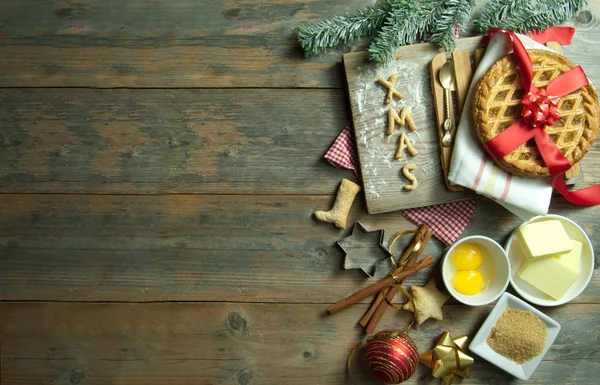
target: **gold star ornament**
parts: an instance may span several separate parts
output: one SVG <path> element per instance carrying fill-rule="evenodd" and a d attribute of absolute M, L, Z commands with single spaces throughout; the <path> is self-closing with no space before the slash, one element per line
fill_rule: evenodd
<path fill-rule="evenodd" d="M 415 313 L 415 318 L 417 325 L 421 325 L 426 320 L 430 318 L 437 320 L 443 320 L 442 305 L 448 300 L 449 295 L 441 292 L 437 289 L 436 284 L 434 279 L 430 279 L 428 283 L 424 287 L 412 286 L 408 289 L 414 300 L 415 307 L 411 302 L 407 302 L 401 309 Z"/>
<path fill-rule="evenodd" d="M 467 337 L 464 336 L 453 339 L 448 331 L 445 331 L 436 339 L 434 348 L 419 356 L 420 362 L 430 368 L 434 377 L 441 379 L 444 385 L 451 385 L 456 377 L 471 378 L 471 367 L 475 359 L 464 352 L 467 346 Z"/>

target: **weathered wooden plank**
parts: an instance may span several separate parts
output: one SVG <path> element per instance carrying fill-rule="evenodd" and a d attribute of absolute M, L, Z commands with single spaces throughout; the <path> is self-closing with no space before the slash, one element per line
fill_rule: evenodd
<path fill-rule="evenodd" d="M 0 300 L 114 301 L 149 301 L 172 300 L 273 302 L 309 302 L 332 304 L 372 282 L 360 271 L 343 271 L 343 252 L 334 244 L 348 233 L 312 219 L 313 211 L 330 207 L 333 198 L 326 196 L 278 196 L 178 195 L 156 196 L 70 195 L 27 195 L 8 194 L 0 196 Z M 477 234 L 489 236 L 502 243 L 520 221 L 500 206 L 482 198 L 473 219 L 464 236 Z M 398 213 L 367 216 L 363 202 L 356 202 L 348 220 L 349 226 L 358 219 L 370 230 L 385 229 L 387 236 L 415 227 Z M 576 208 L 558 198 L 550 212 L 566 215 L 582 225 L 590 236 L 596 251 L 600 250 L 598 215 L 600 207 Z M 600 274 L 596 273 L 587 289 L 574 303 L 600 303 Z M 408 279 L 407 284 L 424 284 L 437 267 L 432 267 Z M 424 252 L 440 259 L 444 249 L 440 242 L 432 240 Z"/>
<path fill-rule="evenodd" d="M 343 70 L 338 64 L 342 52 L 331 53 L 322 57 L 303 59 L 300 50 L 291 43 L 274 47 L 231 47 L 227 42 L 211 45 L 186 42 L 176 45 L 164 45 L 139 48 L 119 47 L 71 47 L 16 44 L 12 42 L 7 44 L 0 41 L 0 87 L 82 87 L 105 88 L 330 88 L 341 88 Z"/>
<path fill-rule="evenodd" d="M 322 157 L 347 121 L 344 92 L 340 90 L 119 90 L 64 89 L 17 90 L 0 90 L 0 192 L 37 193 L 131 193 L 139 194 L 182 193 L 329 194 L 336 190 L 340 178 L 351 174 L 331 167 Z M 600 147 L 595 145 L 582 162 L 585 177 L 578 187 L 600 182 Z"/>
<path fill-rule="evenodd" d="M 303 22 L 315 21 L 352 12 L 365 6 L 365 1 L 323 2 L 311 0 L 300 3 L 290 0 L 203 2 L 201 7 L 193 0 L 176 1 L 160 0 L 138 2 L 111 0 L 47 1 L 43 0 L 3 1 L 0 20 L 0 87 L 178 87 L 340 87 L 344 84 L 340 59 L 342 52 L 360 51 L 368 48 L 368 40 L 349 43 L 318 57 L 305 59 L 296 41 L 296 27 Z M 600 42 L 600 31 L 596 22 L 600 7 L 600 1 L 592 0 L 588 11 L 581 12 L 572 23 L 583 33 L 576 36 L 574 46 L 565 50 L 568 56 L 577 58 L 586 70 L 598 67 L 586 44 Z"/>
<path fill-rule="evenodd" d="M 114 304 L 16 303 L 2 303 L 0 307 L 2 354 L 1 376 L 5 384 L 31 383 L 90 384 L 120 383 L 135 384 L 161 383 L 178 384 L 197 383 L 254 384 L 340 384 L 344 383 L 367 384 L 373 382 L 361 364 L 360 355 L 354 360 L 349 378 L 345 372 L 345 361 L 350 350 L 362 333 L 350 320 L 360 318 L 367 305 L 356 306 L 343 315 L 325 316 L 320 305 L 307 305 L 212 303 Z M 594 316 L 600 311 L 600 305 L 570 305 L 546 310 L 549 315 L 563 325 L 559 336 L 531 381 L 547 384 L 588 383 L 597 376 L 600 366 L 593 357 L 598 354 L 598 340 L 593 323 Z M 457 336 L 465 334 L 471 338 L 492 307 L 444 306 L 444 321 L 429 321 L 410 333 L 421 352 L 429 349 L 435 337 L 443 330 L 449 330 Z M 461 381 L 470 384 L 503 384 L 510 381 L 510 376 L 479 358 L 473 369 L 473 379 Z M 405 312 L 389 313 L 381 323 L 381 328 L 396 328 L 408 322 L 410 315 Z M 408 384 L 424 383 L 431 384 L 439 383 L 425 367 L 421 367 Z"/>
<path fill-rule="evenodd" d="M 283 38 L 296 41 L 295 34 L 274 34 L 274 32 L 290 32 L 289 27 L 290 20 L 296 23 L 311 22 L 354 11 L 366 5 L 362 0 L 323 3 L 315 0 L 305 0 L 301 3 L 291 0 L 266 0 L 259 3 L 249 0 L 218 2 L 203 2 L 201 8 L 195 0 L 181 0 L 174 3 L 167 0 L 153 0 L 141 2 L 120 2 L 116 0 L 79 0 L 75 1 L 59 0 L 50 2 L 43 0 L 5 0 L 3 4 L 3 12 L 0 16 L 0 39 L 36 40 L 45 43 L 74 41 L 79 38 L 88 45 L 127 45 L 134 41 L 170 39 L 176 41 L 199 39 L 207 37 L 222 39 L 237 35 L 250 39 L 261 33 L 273 33 L 268 37 L 278 42 Z M 576 26 L 579 32 L 597 33 L 597 19 L 600 2 L 591 0 L 586 10 L 578 13 L 573 20 L 566 23 Z M 463 36 L 473 36 L 472 18 L 467 23 Z M 481 5 L 487 0 L 480 0 Z"/>
<path fill-rule="evenodd" d="M 296 37 L 296 29 L 299 24 L 350 12 L 365 6 L 362 0 L 327 3 L 316 1 L 242 1 L 228 2 L 186 0 L 182 1 L 155 0 L 142 2 L 110 0 L 53 1 L 37 0 L 12 0 L 3 2 L 0 25 L 0 87 L 158 87 L 181 88 L 215 87 L 340 87 L 343 83 L 341 68 L 338 64 L 342 52 L 366 49 L 364 41 L 348 44 L 315 58 L 304 59 Z"/>
<path fill-rule="evenodd" d="M 99 360 L 38 360 L 1 360 L 6 385 L 21 384 L 25 385 L 51 383 L 69 385 L 87 384 L 94 385 L 114 384 L 153 385 L 207 384 L 244 385 L 264 384 L 271 385 L 334 385 L 338 384 L 367 385 L 378 384 L 377 380 L 366 372 L 366 368 L 357 369 L 346 374 L 343 360 L 338 360 L 333 364 L 318 362 L 312 365 L 297 365 L 293 367 L 278 365 L 281 360 L 274 355 L 270 364 L 263 362 L 254 369 L 247 369 L 248 363 L 241 360 L 233 361 L 162 360 L 157 362 L 151 359 L 139 361 Z M 600 370 L 600 364 L 594 358 L 580 360 L 542 361 L 528 382 L 520 381 L 486 362 L 477 365 L 477 373 L 473 378 L 461 380 L 461 384 L 498 385 L 532 383 L 554 385 L 595 384 Z M 420 366 L 414 376 L 402 384 L 436 385 L 440 383 L 440 379 L 434 379 L 424 366 Z"/>
<path fill-rule="evenodd" d="M 399 48 L 397 54 L 401 54 L 401 59 L 384 66 L 377 66 L 369 62 L 365 53 L 361 52 L 344 55 L 343 59 L 348 83 L 348 89 L 361 172 L 364 186 L 368 212 L 373 214 L 463 200 L 473 196 L 472 190 L 449 191 L 445 178 L 445 172 L 443 166 L 450 155 L 440 149 L 440 138 L 435 116 L 436 106 L 432 91 L 435 80 L 431 80 L 430 69 L 437 50 L 429 44 L 419 44 Z M 408 107 L 417 129 L 413 134 L 407 127 L 397 128 L 388 135 L 388 112 L 391 108 L 397 111 Z M 393 75 L 398 76 L 394 87 L 404 95 L 401 101 L 396 98 L 388 105 L 384 101 L 387 89 L 377 82 L 380 77 L 386 79 Z M 398 147 L 400 132 L 405 133 L 418 152 L 416 156 L 405 154 L 399 159 L 394 159 Z M 410 182 L 402 175 L 404 166 L 409 163 L 415 164 L 416 168 L 412 173 L 418 181 L 418 187 L 413 191 L 408 191 L 403 188 Z M 460 40 L 457 45 L 458 50 L 472 51 L 483 43 L 480 37 Z M 453 105 L 450 99 L 450 119 L 455 122 Z"/>
<path fill-rule="evenodd" d="M 330 193 L 336 189 L 341 175 L 351 175 L 331 167 L 322 157 L 348 120 L 343 90 L 116 90 L 64 89 L 18 90 L 0 90 L 0 192 L 109 193 L 155 194 L 160 193 L 246 193 L 269 194 Z"/>
<path fill-rule="evenodd" d="M 237 29 L 245 25 L 249 31 L 253 26 L 246 23 L 262 22 L 270 33 L 278 29 L 289 18 L 297 20 L 307 16 L 311 12 L 326 12 L 327 7 L 316 2 L 306 1 L 299 3 L 291 1 L 266 1 L 259 3 L 250 1 L 220 2 L 207 1 L 201 4 L 192 0 L 181 0 L 175 3 L 163 0 L 124 3 L 116 0 L 101 1 L 97 0 L 60 1 L 28 0 L 8 0 L 3 2 L 3 13 L 0 18 L 3 28 L 3 38 L 30 38 L 37 39 L 50 36 L 61 38 L 72 36 L 87 37 L 90 45 L 111 38 L 116 41 L 139 40 L 152 38 L 195 39 L 235 31 L 242 33 Z M 357 5 L 349 1 L 347 5 L 337 4 L 338 8 Z"/>
<path fill-rule="evenodd" d="M 236 36 L 247 38 L 246 46 L 258 45 L 250 39 L 262 39 L 263 43 L 269 39 L 275 44 L 279 44 L 296 41 L 295 27 L 302 22 L 312 22 L 353 11 L 366 6 L 362 0 L 335 1 L 325 4 L 316 0 L 304 0 L 300 2 L 292 0 L 268 0 L 257 2 L 250 0 L 228 1 L 206 1 L 201 4 L 193 0 L 180 0 L 176 2 L 165 0 L 151 0 L 140 2 L 121 2 L 117 0 L 58 0 L 49 2 L 44 0 L 5 0 L 3 4 L 3 12 L 0 16 L 2 31 L 1 39 L 31 39 L 45 42 L 69 42 L 68 38 L 85 38 L 86 45 L 131 45 L 134 41 L 154 39 L 160 42 L 167 40 L 174 42 L 182 40 L 216 40 Z"/>
<path fill-rule="evenodd" d="M 346 374 L 343 360 L 338 360 L 331 364 L 322 360 L 310 365 L 283 366 L 278 356 L 272 356 L 271 363 L 263 362 L 254 369 L 247 369 L 249 364 L 242 360 L 231 361 L 211 360 L 140 360 L 132 361 L 111 359 L 107 360 L 78 360 L 74 359 L 62 360 L 1 360 L 5 383 L 26 385 L 51 383 L 69 385 L 87 384 L 94 385 L 114 384 L 153 385 L 207 384 L 244 385 L 264 384 L 271 385 L 334 385 L 338 384 L 373 385 L 378 383 L 376 379 L 368 374 L 366 367 L 354 370 Z M 582 360 L 542 361 L 528 382 L 518 380 L 487 362 L 477 364 L 477 372 L 472 379 L 462 379 L 460 384 L 473 385 L 536 384 L 558 385 L 595 384 L 600 370 L 600 364 L 595 359 L 580 359 Z M 434 379 L 424 366 L 420 366 L 414 376 L 402 384 L 439 385 L 440 379 Z"/>

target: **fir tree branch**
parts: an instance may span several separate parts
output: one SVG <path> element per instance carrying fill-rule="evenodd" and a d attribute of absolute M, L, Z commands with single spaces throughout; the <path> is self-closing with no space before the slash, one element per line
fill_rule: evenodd
<path fill-rule="evenodd" d="M 454 49 L 456 42 L 455 30 L 456 26 L 462 27 L 469 17 L 476 0 L 438 0 L 418 1 L 396 0 L 382 29 L 369 48 L 370 58 L 381 63 L 387 63 L 393 59 L 393 55 L 397 48 L 403 45 L 415 43 L 429 34 L 430 42 L 434 45 L 450 50 Z"/>
<path fill-rule="evenodd" d="M 484 6 L 480 16 L 476 19 L 474 23 L 476 31 L 483 33 L 487 33 L 490 28 L 504 28 L 516 31 L 525 21 L 526 15 L 530 15 L 533 11 L 532 1 L 528 0 L 491 0 Z"/>
<path fill-rule="evenodd" d="M 416 43 L 427 36 L 432 44 L 450 51 L 454 49 L 456 44 L 455 28 L 462 29 L 470 16 L 477 0 L 380 0 L 378 4 L 362 9 L 351 15 L 302 25 L 298 30 L 298 38 L 306 56 L 317 54 L 331 47 L 362 37 L 376 34 L 369 48 L 369 59 L 384 63 L 391 61 L 396 50 L 403 45 Z M 478 32 L 486 33 L 489 29 L 494 27 L 510 29 L 516 32 L 527 32 L 537 30 L 542 30 L 572 18 L 576 12 L 587 6 L 587 0 L 490 0 L 482 7 L 480 16 L 475 20 L 475 27 Z"/>
<path fill-rule="evenodd" d="M 532 25 L 528 31 L 536 30 L 541 31 L 551 26 L 556 25 L 573 18 L 576 13 L 587 6 L 587 0 L 537 0 L 536 13 L 531 19 L 532 21 Z"/>
<path fill-rule="evenodd" d="M 551 26 L 557 25 L 572 18 L 576 13 L 587 5 L 587 0 L 538 0 L 534 2 L 529 0 L 492 0 L 484 6 L 481 16 L 475 22 L 475 28 L 477 32 L 485 33 L 491 28 L 504 28 L 519 32 L 541 31 Z"/>
<path fill-rule="evenodd" d="M 466 22 L 470 17 L 472 8 L 473 8 L 477 0 L 451 0 L 445 2 L 444 7 L 441 7 L 441 13 L 439 17 L 432 25 L 430 29 L 431 35 L 429 39 L 430 43 L 447 51 L 453 51 L 456 45 L 456 37 L 455 32 L 456 28 L 462 31 Z"/>
<path fill-rule="evenodd" d="M 392 6 L 389 0 L 381 0 L 378 4 L 364 8 L 351 15 L 342 17 L 336 16 L 332 19 L 315 22 L 302 25 L 298 28 L 298 39 L 303 50 L 306 56 L 315 55 L 324 51 L 328 48 L 336 46 L 361 37 L 374 35 L 377 31 L 382 26 L 386 16 Z"/>
<path fill-rule="evenodd" d="M 423 26 L 422 19 L 419 18 L 419 9 L 413 0 L 395 0 L 381 30 L 372 42 L 369 48 L 369 56 L 371 59 L 381 63 L 387 63 L 391 61 L 394 53 L 398 47 L 416 42 L 419 38 L 425 34 L 426 30 Z"/>

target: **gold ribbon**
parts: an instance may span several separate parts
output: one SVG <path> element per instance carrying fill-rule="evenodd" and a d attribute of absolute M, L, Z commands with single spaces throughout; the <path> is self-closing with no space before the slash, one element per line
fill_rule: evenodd
<path fill-rule="evenodd" d="M 412 256 L 420 249 L 423 241 L 419 240 L 412 249 L 402 260 L 398 261 L 392 256 L 391 259 L 394 266 L 390 272 L 389 275 L 393 278 L 396 283 L 400 283 L 398 277 L 392 272 L 402 266 L 406 265 Z M 388 246 L 388 250 L 391 252 L 392 249 L 397 240 L 406 235 L 413 234 L 419 232 L 416 230 L 407 230 L 407 231 L 396 233 L 390 240 Z"/>
<path fill-rule="evenodd" d="M 467 337 L 463 336 L 453 339 L 448 331 L 445 331 L 438 336 L 435 342 L 435 347 L 427 352 L 420 355 L 419 358 L 421 363 L 432 369 L 432 375 L 436 378 L 441 379 L 444 385 L 451 385 L 456 377 L 471 378 L 471 368 L 475 359 L 464 352 L 467 347 Z"/>
<path fill-rule="evenodd" d="M 422 245 L 422 243 L 420 240 L 413 248 L 413 250 L 404 258 L 401 261 L 397 262 L 393 255 L 391 258 L 393 263 L 397 268 L 406 264 L 410 258 L 415 252 L 419 250 Z M 411 234 L 414 234 L 418 232 L 418 230 L 408 230 L 403 232 L 399 232 L 395 234 L 390 239 L 388 245 L 388 249 L 391 253 L 394 244 L 403 236 Z"/>

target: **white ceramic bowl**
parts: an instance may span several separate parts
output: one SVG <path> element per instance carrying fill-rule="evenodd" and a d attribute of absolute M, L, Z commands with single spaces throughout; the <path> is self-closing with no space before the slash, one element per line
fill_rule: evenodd
<path fill-rule="evenodd" d="M 553 343 L 561 328 L 560 324 L 520 299 L 508 293 L 504 293 L 480 328 L 470 344 L 469 349 L 476 354 L 509 373 L 518 378 L 525 381 L 529 379 Z M 486 341 L 497 321 L 506 308 L 510 308 L 529 311 L 539 317 L 541 321 L 545 323 L 547 327 L 547 335 L 545 345 L 540 355 L 536 356 L 532 360 L 519 364 L 497 353 L 488 345 Z"/>
<path fill-rule="evenodd" d="M 565 294 L 560 300 L 556 300 L 541 291 L 522 279 L 517 274 L 522 264 L 526 258 L 522 250 L 519 239 L 515 235 L 514 230 L 508 239 L 505 246 L 511 265 L 511 275 L 510 282 L 515 291 L 526 300 L 532 303 L 543 306 L 557 306 L 568 302 L 581 294 L 588 284 L 593 274 L 594 266 L 594 249 L 588 237 L 581 227 L 571 220 L 565 217 L 557 215 L 536 216 L 522 225 L 547 219 L 556 219 L 560 220 L 570 238 L 582 243 L 582 249 L 580 271 L 580 275 Z"/>
<path fill-rule="evenodd" d="M 447 289 L 450 294 L 461 303 L 472 306 L 479 306 L 488 304 L 498 299 L 508 286 L 510 274 L 510 266 L 508 258 L 504 249 L 495 241 L 487 237 L 481 236 L 469 236 L 458 241 L 452 245 L 445 255 L 442 264 L 442 278 Z M 451 256 L 454 249 L 459 245 L 467 242 L 479 245 L 485 254 L 493 263 L 493 272 L 488 285 L 482 292 L 474 295 L 464 295 L 455 290 L 453 284 L 453 280 L 455 273 Z"/>

